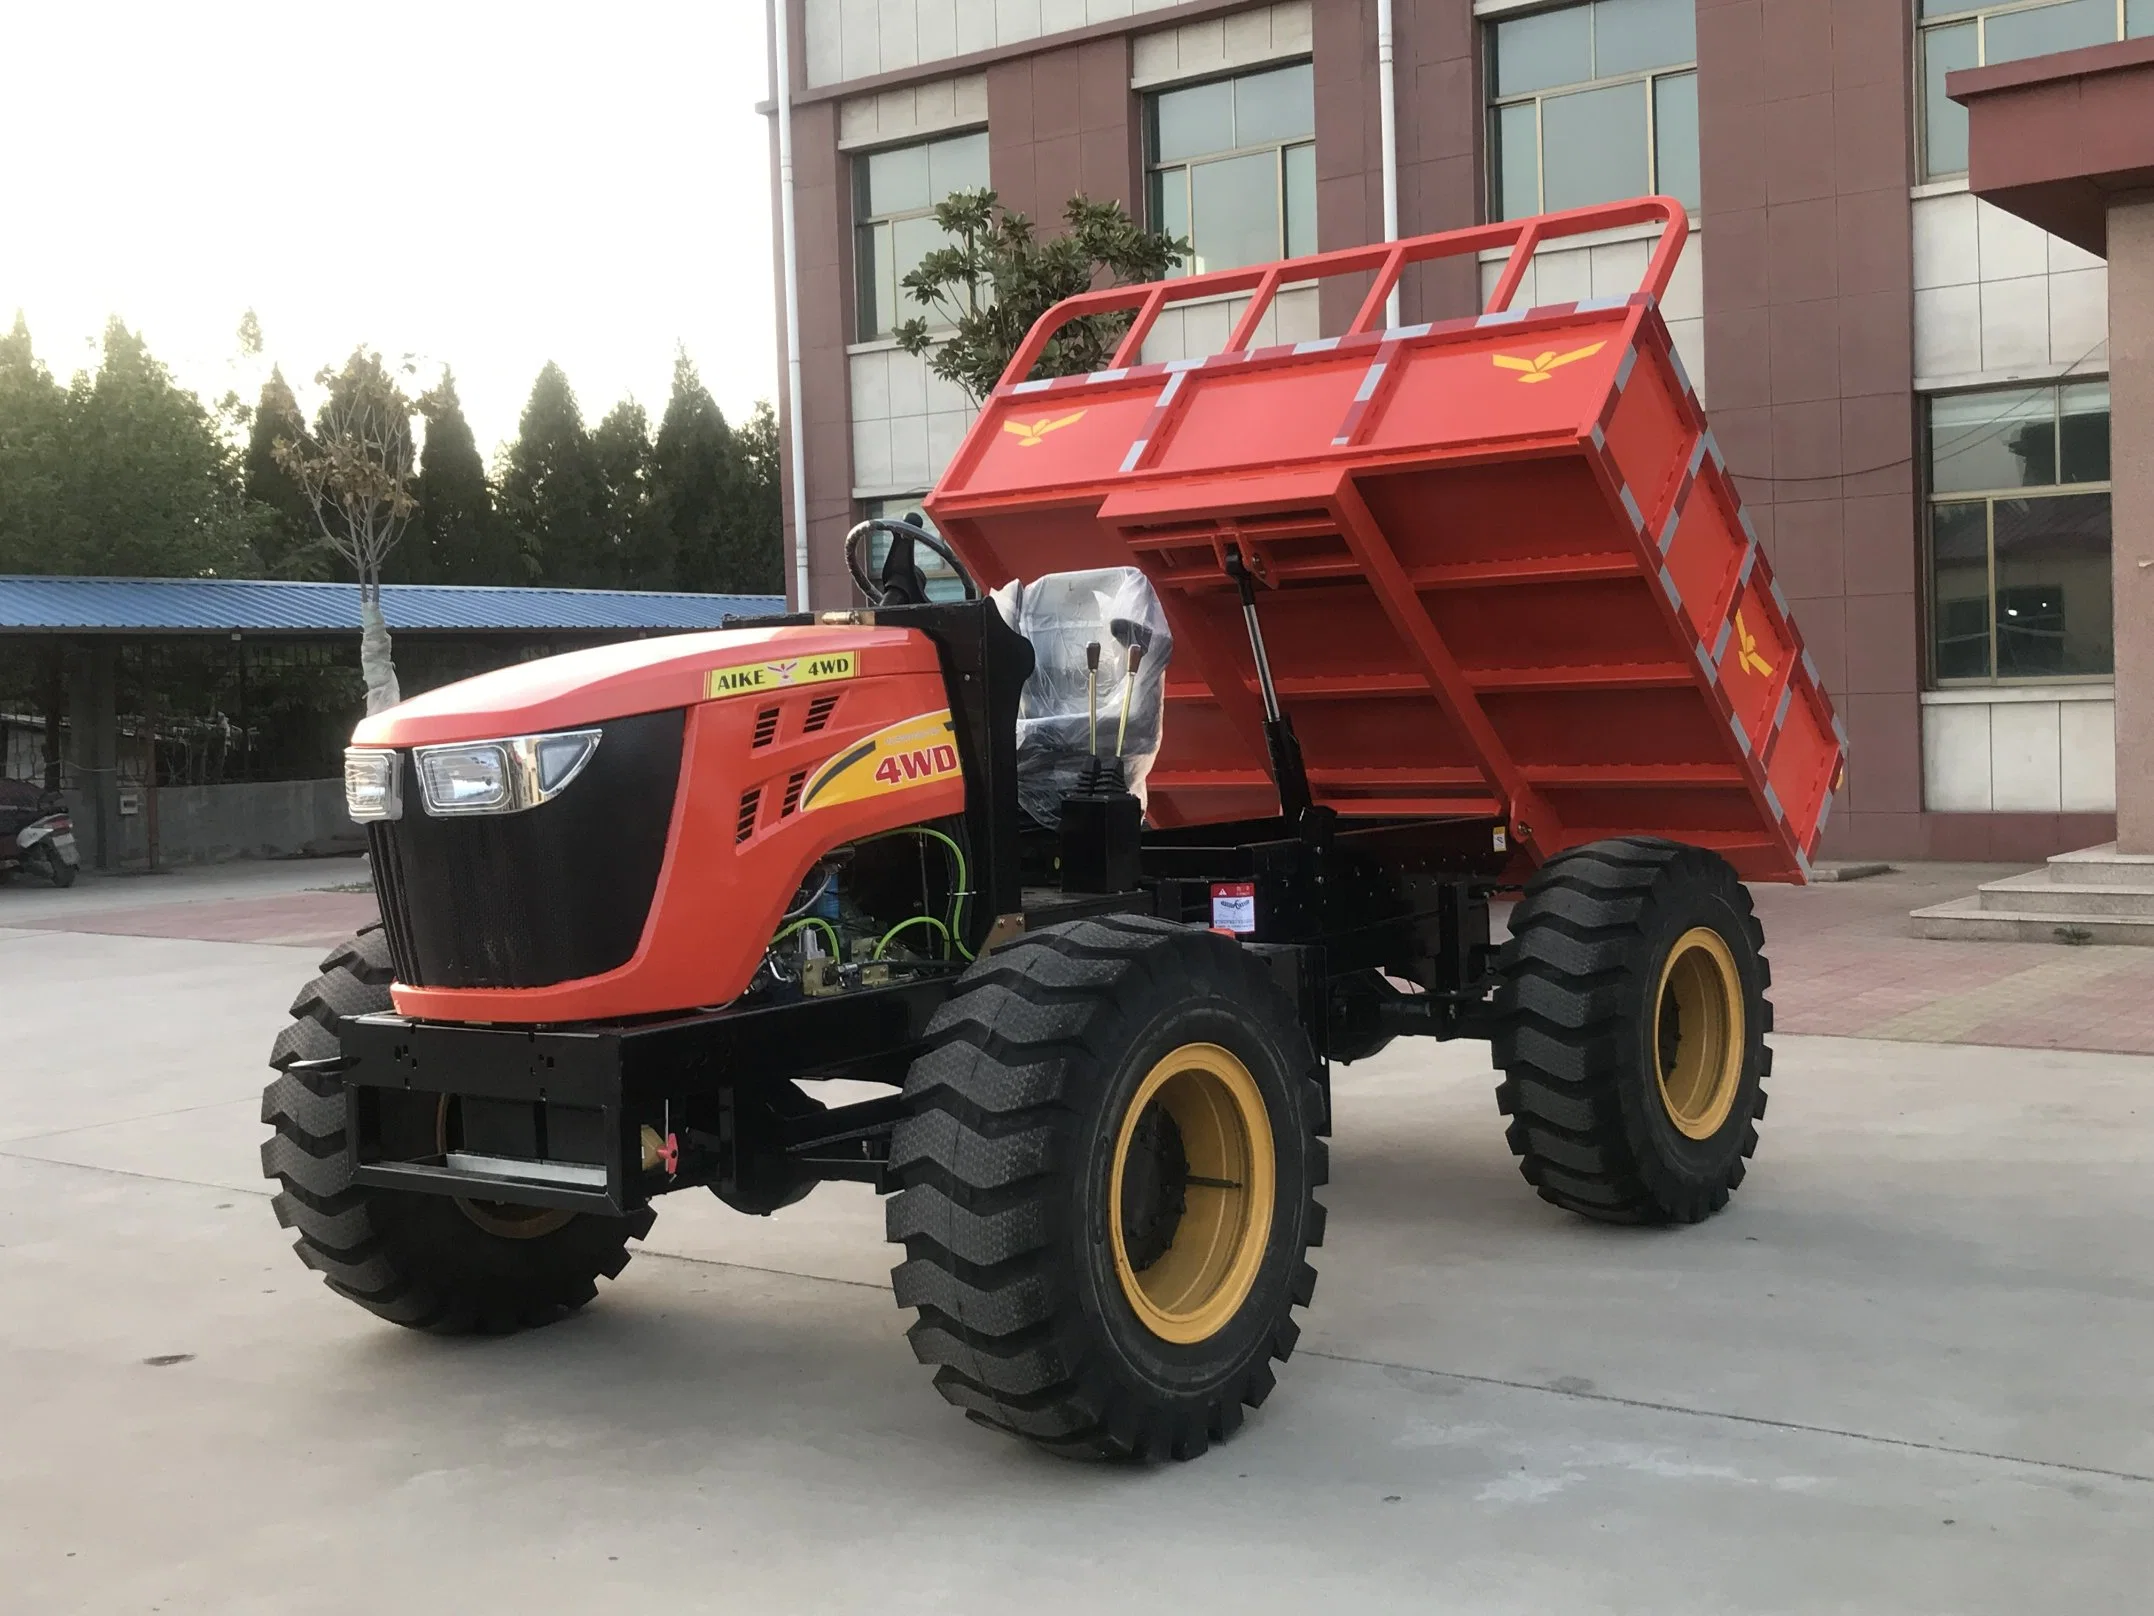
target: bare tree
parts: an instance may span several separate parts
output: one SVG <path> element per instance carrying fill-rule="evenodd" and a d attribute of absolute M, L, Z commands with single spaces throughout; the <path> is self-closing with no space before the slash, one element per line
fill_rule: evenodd
<path fill-rule="evenodd" d="M 355 570 L 360 587 L 362 672 L 366 685 L 368 714 L 379 712 L 401 700 L 380 602 L 380 576 L 383 562 L 399 542 L 417 508 L 412 418 L 417 406 L 378 353 L 357 348 L 340 371 L 326 367 L 314 378 L 329 394 L 312 433 L 294 409 L 289 423 L 293 435 L 275 440 L 274 457 L 306 494 L 327 543 Z M 408 361 L 399 369 L 407 375 L 413 368 Z"/>

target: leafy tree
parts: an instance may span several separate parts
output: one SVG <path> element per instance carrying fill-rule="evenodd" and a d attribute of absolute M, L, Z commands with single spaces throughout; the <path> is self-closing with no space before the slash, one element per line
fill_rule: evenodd
<path fill-rule="evenodd" d="M 499 501 L 537 582 L 555 586 L 586 586 L 603 581 L 605 565 L 600 477 L 574 392 L 559 367 L 549 361 L 540 372 L 520 420 L 518 437 L 508 450 L 499 476 Z"/>
<path fill-rule="evenodd" d="M 321 541 L 310 499 L 276 456 L 276 440 L 291 433 L 291 423 L 302 418 L 298 403 L 279 368 L 273 367 L 250 419 L 248 441 L 242 457 L 243 486 L 247 499 L 259 509 L 254 556 L 262 577 L 319 579 L 328 577 L 331 554 Z"/>
<path fill-rule="evenodd" d="M 647 411 L 632 400 L 625 400 L 610 411 L 592 434 L 592 455 L 600 491 L 603 573 L 609 585 L 634 589 L 663 589 L 671 586 L 672 558 L 666 553 L 665 532 L 651 503 L 654 448 L 649 436 Z"/>
<path fill-rule="evenodd" d="M 370 715 L 401 700 L 380 601 L 381 571 L 417 510 L 411 423 L 416 407 L 403 390 L 398 371 L 386 366 L 378 352 L 356 348 L 341 371 L 324 367 L 315 380 L 329 391 L 312 435 L 305 433 L 295 410 L 285 421 L 288 435 L 275 441 L 274 456 L 306 494 L 325 540 L 357 573 L 361 598 L 361 663 Z"/>
<path fill-rule="evenodd" d="M 461 409 L 453 374 L 445 370 L 441 382 L 417 401 L 427 423 L 419 476 L 420 530 L 418 543 L 406 542 L 399 578 L 416 582 L 507 585 L 529 583 L 529 570 L 512 532 L 496 516 L 492 490 L 470 426 Z"/>
<path fill-rule="evenodd" d="M 1025 215 L 1004 210 L 992 189 L 952 193 L 934 209 L 937 223 L 953 244 L 927 252 L 902 284 L 952 334 L 932 334 L 926 317 L 904 321 L 895 329 L 896 342 L 908 354 L 928 354 L 933 373 L 962 387 L 977 401 L 990 393 L 1031 327 L 1055 302 L 1093 289 L 1103 276 L 1109 285 L 1158 281 L 1190 254 L 1189 242 L 1140 228 L 1118 204 L 1073 197 L 1064 209 L 1065 232 L 1042 242 Z M 1049 344 L 1032 374 L 1035 378 L 1077 374 L 1104 368 L 1133 315 L 1122 311 L 1084 317 L 1065 326 Z"/>

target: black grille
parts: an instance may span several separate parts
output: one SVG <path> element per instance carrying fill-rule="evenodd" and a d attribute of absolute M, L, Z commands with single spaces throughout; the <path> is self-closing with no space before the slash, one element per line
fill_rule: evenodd
<path fill-rule="evenodd" d="M 761 748 L 771 744 L 775 737 L 780 715 L 780 708 L 773 706 L 761 710 L 758 714 L 750 748 Z"/>
<path fill-rule="evenodd" d="M 410 985 L 436 987 L 533 987 L 598 974 L 626 964 L 640 940 L 662 864 L 679 774 L 684 717 L 679 709 L 608 721 L 600 744 L 581 774 L 555 800 L 517 814 L 437 817 L 427 814 L 410 755 L 404 754 L 404 817 L 369 827 L 374 877 L 398 979 Z"/>
<path fill-rule="evenodd" d="M 827 693 L 812 699 L 803 727 L 803 733 L 816 733 L 825 728 L 839 699 L 839 693 Z"/>

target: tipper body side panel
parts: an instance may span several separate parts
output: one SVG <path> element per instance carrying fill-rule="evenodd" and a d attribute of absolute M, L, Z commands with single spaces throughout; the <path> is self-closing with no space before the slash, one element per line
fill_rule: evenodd
<path fill-rule="evenodd" d="M 1657 308 L 1687 225 L 1676 203 L 1652 200 L 1074 299 L 1041 321 L 1028 352 L 1065 318 L 1111 306 L 1138 310 L 1115 367 L 1093 375 L 1003 383 L 992 396 L 927 505 L 983 581 L 1123 563 L 1141 566 L 1159 589 L 1176 636 L 1164 748 L 1150 779 L 1152 820 L 1164 826 L 1210 823 L 1275 813 L 1256 671 L 1227 554 L 1237 547 L 1263 585 L 1258 606 L 1281 704 L 1298 728 L 1314 802 L 1351 816 L 1501 815 L 1530 860 L 1609 835 L 1656 834 L 1722 852 L 1747 879 L 1801 880 L 1821 834 L 1843 756 L 1843 736 Z M 1641 218 L 1665 225 L 1644 289 L 1626 296 L 1517 312 L 1502 305 L 1538 242 Z M 1374 330 L 1383 291 L 1406 263 L 1509 244 L 1514 262 L 1479 318 Z M 1335 338 L 1250 351 L 1241 345 L 1279 285 L 1378 271 L 1355 329 Z M 1252 295 L 1225 353 L 1162 364 L 1126 364 L 1165 303 L 1242 290 Z"/>

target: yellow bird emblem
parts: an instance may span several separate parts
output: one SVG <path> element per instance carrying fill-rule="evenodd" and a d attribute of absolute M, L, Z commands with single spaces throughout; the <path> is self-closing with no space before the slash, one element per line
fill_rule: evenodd
<path fill-rule="evenodd" d="M 1018 435 L 1020 448 L 1037 447 L 1046 434 L 1070 425 L 1082 418 L 1086 411 L 1081 409 L 1059 417 L 1026 423 L 1012 420 L 1003 422 L 1003 431 Z"/>
<path fill-rule="evenodd" d="M 1550 349 L 1530 358 L 1498 353 L 1491 355 L 1493 364 L 1499 368 L 1522 372 L 1518 379 L 1523 383 L 1546 382 L 1557 368 L 1595 355 L 1605 346 L 1605 342 L 1596 342 L 1587 346 L 1559 354 Z"/>
<path fill-rule="evenodd" d="M 1742 613 L 1739 608 L 1735 614 L 1735 628 L 1739 652 L 1739 666 L 1763 677 L 1770 677 L 1774 671 L 1773 665 L 1766 661 L 1758 651 L 1756 639 L 1744 622 Z"/>

